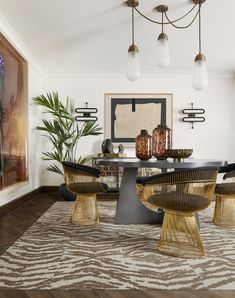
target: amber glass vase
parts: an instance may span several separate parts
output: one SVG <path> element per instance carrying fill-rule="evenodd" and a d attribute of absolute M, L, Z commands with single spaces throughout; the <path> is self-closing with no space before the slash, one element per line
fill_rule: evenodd
<path fill-rule="evenodd" d="M 147 130 L 141 130 L 140 135 L 139 134 L 136 138 L 136 157 L 140 159 L 141 160 L 147 160 L 151 158 L 152 156 L 152 136 L 148 134 Z"/>
<path fill-rule="evenodd" d="M 153 131 L 153 156 L 160 160 L 162 159 L 166 159 L 167 158 L 166 151 L 167 150 L 172 148 L 172 132 L 170 128 L 169 128 L 165 125 L 158 125 Z"/>

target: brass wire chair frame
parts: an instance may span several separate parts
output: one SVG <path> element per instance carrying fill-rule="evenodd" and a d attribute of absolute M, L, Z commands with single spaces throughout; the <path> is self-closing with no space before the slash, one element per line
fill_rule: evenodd
<path fill-rule="evenodd" d="M 216 194 L 216 200 L 214 212 L 213 222 L 217 225 L 221 227 L 229 228 L 231 227 L 235 227 L 235 193 L 233 194 L 224 194 L 226 195 L 220 194 Z"/>
<path fill-rule="evenodd" d="M 216 199 L 215 207 L 214 211 L 213 222 L 217 225 L 221 227 L 228 228 L 235 227 L 235 171 L 235 163 L 231 163 L 226 166 L 220 168 L 219 174 L 220 173 L 225 173 L 223 177 L 223 180 L 227 180 L 224 182 L 216 185 L 216 191 L 215 189 Z"/>
<path fill-rule="evenodd" d="M 158 250 L 163 253 L 178 257 L 187 258 L 197 258 L 202 256 L 205 254 L 202 242 L 200 236 L 198 225 L 196 221 L 194 213 L 188 214 L 189 213 L 172 212 L 169 210 L 165 210 L 164 219 L 159 242 L 158 246 Z"/>
<path fill-rule="evenodd" d="M 182 170 L 166 173 L 147 178 L 144 185 L 137 185 L 137 191 L 141 201 L 147 207 L 151 209 L 155 209 L 159 207 L 165 209 L 165 214 L 160 239 L 158 246 L 158 250 L 166 254 L 184 258 L 197 258 L 204 255 L 204 250 L 200 235 L 199 229 L 195 217 L 195 212 L 207 208 L 210 204 L 213 198 L 218 169 L 216 168 L 197 168 L 199 169 Z"/>
<path fill-rule="evenodd" d="M 88 173 L 82 170 L 72 168 L 68 166 L 63 165 L 65 182 L 68 190 L 76 194 L 76 201 L 71 214 L 70 222 L 74 224 L 87 225 L 91 225 L 99 223 L 99 215 L 96 196 L 97 193 L 107 191 L 101 183 L 97 181 L 98 177 L 95 173 Z"/>

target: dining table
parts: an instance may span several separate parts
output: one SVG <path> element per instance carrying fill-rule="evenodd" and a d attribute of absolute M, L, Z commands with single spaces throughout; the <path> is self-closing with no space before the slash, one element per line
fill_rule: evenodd
<path fill-rule="evenodd" d="M 185 169 L 189 169 L 201 167 L 219 167 L 227 165 L 227 160 L 201 159 L 188 158 L 181 161 L 176 161 L 172 159 L 158 160 L 155 157 L 145 161 L 134 158 L 108 158 L 98 157 L 93 159 L 93 163 L 95 166 L 100 165 L 123 167 L 123 172 L 119 192 L 119 198 L 117 202 L 115 218 L 116 224 L 162 224 L 163 218 L 163 210 L 161 209 L 156 212 L 147 208 L 140 200 L 137 194 L 136 187 L 136 183 L 137 173 L 139 168 L 154 168 L 161 169 L 163 173 L 170 170 Z"/>

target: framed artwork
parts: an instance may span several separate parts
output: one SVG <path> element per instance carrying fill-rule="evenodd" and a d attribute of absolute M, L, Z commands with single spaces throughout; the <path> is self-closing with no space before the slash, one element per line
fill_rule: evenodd
<path fill-rule="evenodd" d="M 27 153 L 27 121 L 28 117 L 27 112 L 27 107 L 28 103 L 27 98 L 27 63 L 23 57 L 18 52 L 4 36 L 0 32 L 0 189 L 14 184 L 20 182 L 28 180 Z"/>
<path fill-rule="evenodd" d="M 141 129 L 146 129 L 151 135 L 154 128 L 159 124 L 165 124 L 172 129 L 172 94 L 111 94 L 107 93 L 105 96 L 105 138 L 110 138 L 113 144 L 117 144 L 122 143 L 126 146 L 134 146 L 136 137 L 140 132 Z"/>

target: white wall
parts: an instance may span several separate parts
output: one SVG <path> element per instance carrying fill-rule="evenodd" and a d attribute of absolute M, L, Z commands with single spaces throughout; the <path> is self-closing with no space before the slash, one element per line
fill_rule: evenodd
<path fill-rule="evenodd" d="M 4 19 L 0 15 L 0 30 L 4 35 L 14 46 L 28 62 L 28 128 L 28 155 L 29 177 L 29 181 L 25 182 L 22 182 L 6 188 L 0 191 L 0 206 L 5 204 L 24 194 L 29 192 L 34 189 L 40 186 L 41 172 L 41 162 L 40 158 L 41 154 L 41 141 L 36 132 L 34 128 L 40 120 L 42 114 L 38 114 L 38 109 L 31 104 L 31 98 L 42 91 L 42 72 L 37 63 L 31 55 L 30 52 L 24 44 L 9 26 Z"/>
<path fill-rule="evenodd" d="M 191 85 L 191 75 L 180 73 L 146 73 L 136 82 L 129 82 L 126 78 L 125 74 L 104 72 L 105 73 L 43 73 L 39 65 L 23 42 L 0 15 L 0 30 L 28 62 L 28 100 L 29 106 L 28 113 L 29 117 L 28 132 L 29 181 L 6 188 L 0 192 L 0 206 L 42 185 L 58 185 L 63 181 L 62 177 L 44 170 L 47 164 L 40 159 L 42 151 L 46 151 L 50 147 L 39 135 L 34 127 L 41 122 L 41 112 L 39 108 L 31 104 L 31 98 L 41 92 L 58 91 L 62 98 L 69 96 L 77 100 L 77 106 L 81 106 L 85 101 L 89 101 L 89 105 L 99 108 L 99 124 L 104 127 L 104 93 L 173 93 L 173 116 L 174 120 L 173 131 L 173 148 L 194 148 L 193 158 L 213 158 L 226 159 L 230 161 L 235 161 L 234 153 L 235 145 L 235 122 L 234 118 L 235 112 L 234 98 L 235 92 L 235 80 L 231 75 L 209 75 L 209 86 L 207 90 L 202 92 L 194 91 Z M 195 124 L 195 130 L 190 129 L 189 125 L 180 121 L 181 116 L 179 112 L 184 108 L 189 107 L 190 102 L 194 102 L 196 107 L 206 108 L 206 123 Z M 81 140 L 79 150 L 81 155 L 98 153 L 103 139 L 103 135 L 95 137 L 87 137 Z M 127 149 L 127 153 L 134 156 L 134 150 Z"/>
<path fill-rule="evenodd" d="M 143 74 L 141 79 L 136 82 L 129 82 L 123 73 L 47 73 L 44 77 L 44 81 L 43 86 L 44 92 L 53 91 L 58 91 L 61 98 L 71 97 L 77 100 L 77 106 L 83 106 L 84 101 L 88 101 L 90 106 L 99 108 L 99 123 L 104 127 L 104 93 L 173 93 L 173 148 L 194 148 L 193 158 L 224 159 L 231 161 L 235 161 L 235 122 L 234 118 L 235 112 L 235 80 L 232 76 L 226 75 L 211 74 L 209 77 L 209 85 L 208 89 L 202 92 L 193 90 L 191 82 L 191 74 L 175 73 L 168 74 L 158 73 L 147 73 Z M 179 112 L 184 108 L 190 107 L 190 102 L 194 102 L 195 107 L 205 108 L 206 112 L 205 117 L 207 122 L 195 124 L 195 129 L 190 129 L 190 125 L 181 121 L 182 116 Z M 79 149 L 81 154 L 92 154 L 100 152 L 100 146 L 103 139 L 103 135 L 96 137 L 85 137 L 80 143 Z M 45 171 L 46 162 L 42 163 L 43 168 L 42 185 L 55 185 L 61 182 L 62 178 L 52 173 Z M 128 149 L 128 154 L 134 156 L 134 150 Z M 44 150 L 48 147 L 44 144 Z"/>

